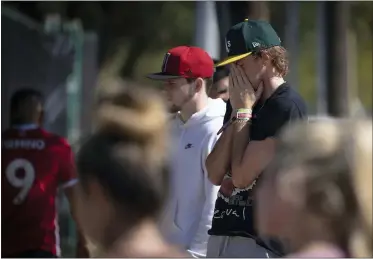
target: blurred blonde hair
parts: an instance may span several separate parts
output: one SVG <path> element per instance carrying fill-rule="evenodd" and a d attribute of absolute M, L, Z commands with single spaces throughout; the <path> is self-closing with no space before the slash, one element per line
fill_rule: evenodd
<path fill-rule="evenodd" d="M 145 148 L 145 152 L 147 158 L 152 160 L 151 164 L 156 162 L 154 161 L 164 162 L 168 149 L 168 114 L 161 95 L 154 89 L 132 82 L 125 81 L 119 78 L 110 77 L 103 80 L 103 84 L 98 89 L 96 97 L 97 102 L 94 120 L 94 124 L 96 131 L 108 133 L 116 133 L 121 132 L 136 141 Z"/>
<path fill-rule="evenodd" d="M 311 123 L 299 123 L 285 128 L 279 138 L 277 153 L 265 173 L 265 177 L 275 179 L 280 196 L 284 199 L 300 204 L 304 210 L 322 220 L 330 233 L 337 241 L 340 247 L 349 253 L 366 256 L 372 254 L 372 162 L 372 121 L 356 121 L 345 119 L 329 119 L 327 120 L 316 120 Z"/>
<path fill-rule="evenodd" d="M 354 257 L 373 257 L 373 256 L 372 215 L 372 169 L 372 121 L 364 121 L 355 125 L 354 144 L 354 166 L 353 181 L 360 210 L 359 209 L 358 221 L 360 224 L 353 233 L 350 247 L 351 255 Z"/>
<path fill-rule="evenodd" d="M 122 206 L 127 213 L 133 213 L 133 221 L 148 217 L 155 217 L 161 208 L 167 196 L 168 184 L 168 116 L 160 95 L 152 89 L 142 87 L 134 83 L 125 82 L 118 78 L 108 77 L 101 81 L 101 86 L 97 88 L 94 116 L 94 131 L 92 135 L 82 146 L 77 157 L 77 163 L 81 180 L 83 186 L 88 178 L 97 178 L 118 207 Z M 107 248 L 105 244 L 94 243 L 90 237 L 85 236 L 89 252 L 91 257 L 99 257 L 106 253 Z M 133 189 L 138 192 L 134 196 Z M 127 224 L 136 224 L 132 221 Z M 102 168 L 104 163 L 106 167 Z M 116 179 L 114 183 L 112 179 Z"/>

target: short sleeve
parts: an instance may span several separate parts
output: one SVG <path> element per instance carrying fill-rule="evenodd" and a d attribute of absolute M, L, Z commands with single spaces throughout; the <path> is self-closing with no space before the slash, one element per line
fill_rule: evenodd
<path fill-rule="evenodd" d="M 63 141 L 59 159 L 59 183 L 62 188 L 70 187 L 71 186 L 77 183 L 77 176 L 75 163 L 74 159 L 74 155 L 70 146 L 66 141 Z"/>
<path fill-rule="evenodd" d="M 230 100 L 228 100 L 226 104 L 226 112 L 224 118 L 224 122 L 223 122 L 224 124 L 229 121 L 229 120 L 231 116 L 232 111 L 232 107 L 230 103 Z"/>
<path fill-rule="evenodd" d="M 282 128 L 286 125 L 302 119 L 307 119 L 307 115 L 299 109 L 297 105 L 294 102 L 284 98 L 279 98 L 269 104 L 270 106 L 268 110 L 269 114 L 268 113 L 269 118 L 268 120 L 269 124 L 266 131 L 266 138 L 271 137 L 276 137 Z"/>

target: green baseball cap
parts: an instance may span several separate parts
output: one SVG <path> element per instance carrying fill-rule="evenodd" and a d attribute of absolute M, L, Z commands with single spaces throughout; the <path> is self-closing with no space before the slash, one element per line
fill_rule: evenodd
<path fill-rule="evenodd" d="M 237 61 L 248 56 L 254 52 L 272 47 L 281 45 L 281 41 L 279 37 L 271 25 L 267 21 L 257 20 L 251 20 L 245 19 L 244 22 L 239 23 L 230 28 L 227 34 L 225 39 L 226 49 L 228 56 L 227 58 L 217 63 L 215 67 L 226 65 Z"/>

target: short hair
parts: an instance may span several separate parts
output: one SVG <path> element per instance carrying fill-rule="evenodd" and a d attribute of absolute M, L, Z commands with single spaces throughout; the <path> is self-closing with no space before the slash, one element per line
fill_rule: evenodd
<path fill-rule="evenodd" d="M 34 89 L 30 88 L 26 88 L 16 91 L 12 96 L 10 102 L 10 123 L 13 125 L 17 124 L 30 123 L 34 123 L 37 118 L 43 110 L 43 105 L 44 99 L 42 94 L 38 91 Z"/>
<path fill-rule="evenodd" d="M 44 100 L 44 97 L 40 91 L 30 88 L 25 88 L 18 90 L 12 94 L 10 104 L 11 108 L 11 112 L 18 110 L 18 109 L 20 105 L 21 104 L 26 101 L 32 99 L 41 104 L 43 104 Z"/>
<path fill-rule="evenodd" d="M 225 65 L 227 66 L 216 67 L 216 70 L 213 77 L 213 82 L 214 84 L 221 80 L 221 79 L 225 78 L 229 76 L 230 70 L 229 65 Z"/>
<path fill-rule="evenodd" d="M 126 212 L 133 224 L 146 218 L 155 217 L 161 209 L 168 194 L 169 174 L 167 130 L 167 113 L 160 96 L 153 90 L 126 84 L 119 80 L 113 80 L 98 93 L 98 99 L 94 133 L 82 145 L 77 155 L 77 167 L 83 189 L 87 190 L 86 185 L 93 179 L 98 181 L 116 206 L 116 212 L 121 213 Z"/>

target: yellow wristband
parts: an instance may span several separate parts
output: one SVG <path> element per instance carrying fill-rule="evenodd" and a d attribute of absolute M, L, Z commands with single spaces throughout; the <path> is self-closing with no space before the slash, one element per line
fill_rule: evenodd
<path fill-rule="evenodd" d="M 236 112 L 239 113 L 247 113 L 252 114 L 252 110 L 247 108 L 239 108 L 241 109 L 237 109 Z"/>

